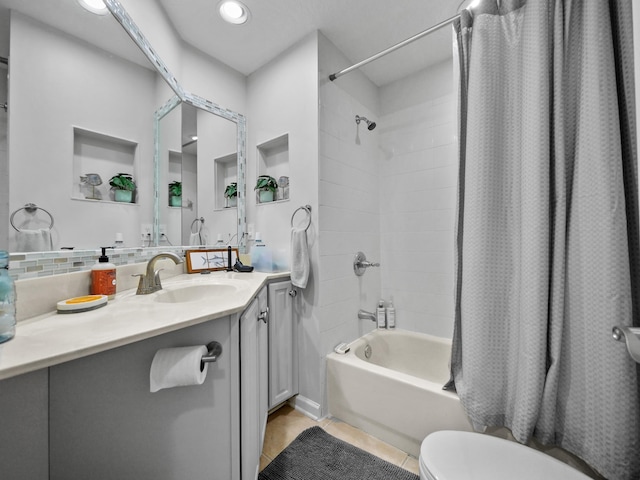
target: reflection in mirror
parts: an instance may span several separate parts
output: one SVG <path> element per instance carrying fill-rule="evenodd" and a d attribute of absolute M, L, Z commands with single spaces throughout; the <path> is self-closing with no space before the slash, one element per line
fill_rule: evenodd
<path fill-rule="evenodd" d="M 0 100 L 8 102 L 8 111 L 0 110 L 5 120 L 4 132 L 9 132 L 5 149 L 0 147 L 0 161 L 3 173 L 3 200 L 0 204 L 0 248 L 13 252 L 69 248 L 80 249 L 111 245 L 123 238 L 125 246 L 139 246 L 140 224 L 153 222 L 153 181 L 152 168 L 153 138 L 148 119 L 157 102 L 155 97 L 157 72 L 112 15 L 95 15 L 83 10 L 77 2 L 65 0 L 0 0 L 0 25 L 9 27 L 0 29 L 0 56 L 8 58 L 8 66 L 0 71 L 3 76 L 9 75 L 9 82 L 0 82 Z M 109 183 L 110 178 L 119 173 L 130 173 L 138 185 L 130 202 L 117 202 Z M 38 244 L 32 241 L 40 233 L 45 233 L 52 241 Z M 22 208 L 31 202 L 41 208 L 32 213 Z M 54 218 L 51 230 L 47 211 Z M 14 211 L 13 226 L 9 220 Z"/>
<path fill-rule="evenodd" d="M 239 174 L 245 170 L 244 155 L 237 155 L 239 128 L 234 116 L 226 111 L 221 115 L 220 109 L 212 108 L 214 104 L 185 93 L 191 103 L 183 102 L 179 107 L 175 108 L 176 96 L 156 112 L 156 124 L 158 179 L 156 189 L 159 201 L 159 244 L 173 244 L 178 238 L 182 245 L 238 245 L 243 236 L 240 230 L 239 211 L 244 209 L 244 194 L 238 203 Z M 180 181 L 182 197 L 179 205 L 172 204 L 171 187 Z"/>
<path fill-rule="evenodd" d="M 16 252 L 17 244 L 9 219 L 13 211 L 23 212 L 26 204 L 34 203 L 54 216 L 56 225 L 50 231 L 53 248 L 95 249 L 102 244 L 135 247 L 149 244 L 143 233 L 149 232 L 152 245 L 159 245 L 159 207 L 156 189 L 158 172 L 151 161 L 154 145 L 148 117 L 157 107 L 157 98 L 162 98 L 170 88 L 184 100 L 184 91 L 117 0 L 104 0 L 112 15 L 94 15 L 82 10 L 77 2 L 65 0 L 0 0 L 0 76 L 4 76 L 7 62 L 11 72 L 11 82 L 0 81 L 0 100 L 7 93 L 9 106 L 0 128 L 11 133 L 11 138 L 0 136 L 0 223 L 0 248 Z M 192 95 L 192 102 L 202 102 L 205 110 L 237 123 L 238 165 L 243 165 L 238 177 L 239 198 L 244 199 L 245 119 L 240 115 Z M 116 202 L 108 180 L 119 172 L 132 175 L 137 184 L 132 203 Z M 44 228 L 47 219 L 19 219 L 16 213 L 16 223 L 33 230 Z M 245 212 L 243 202 L 237 217 L 239 238 L 244 239 Z M 155 79 L 159 76 L 166 82 L 165 87 Z"/>
<path fill-rule="evenodd" d="M 184 91 L 180 85 L 117 0 L 103 0 L 114 16 L 121 24 L 135 43 L 157 69 L 160 74 L 184 104 L 192 105 L 198 109 L 197 117 L 202 118 L 205 124 L 217 117 L 233 122 L 236 126 L 235 148 L 237 159 L 237 217 L 236 243 L 240 253 L 246 253 L 245 231 L 246 225 L 245 192 L 246 158 L 246 120 L 244 116 L 198 96 Z M 161 195 L 158 170 L 160 159 L 158 134 L 156 136 L 154 158 L 155 171 L 154 212 L 154 231 L 155 245 L 159 245 L 161 236 L 160 211 L 159 199 Z M 201 194 L 201 198 L 205 200 L 212 197 L 201 185 L 208 185 L 210 180 L 204 175 L 198 175 L 198 190 Z M 205 135 L 206 142 L 199 142 L 207 145 L 216 143 L 215 135 Z M 199 147 L 197 149 L 207 156 L 213 151 L 209 148 Z M 197 223 L 204 217 L 196 217 L 192 223 Z M 216 131 L 216 126 L 211 130 L 205 126 L 205 132 Z M 156 116 L 156 133 L 158 130 L 158 117 Z M 204 111 L 214 115 L 212 116 L 204 115 Z M 232 237 L 229 242 L 233 241 Z"/>

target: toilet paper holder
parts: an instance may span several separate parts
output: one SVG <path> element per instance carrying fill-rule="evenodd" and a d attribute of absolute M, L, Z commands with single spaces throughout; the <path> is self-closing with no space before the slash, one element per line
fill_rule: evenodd
<path fill-rule="evenodd" d="M 203 355 L 200 366 L 201 372 L 204 368 L 204 363 L 211 363 L 216 362 L 219 357 L 221 356 L 222 352 L 222 345 L 216 341 L 212 341 L 206 345 L 207 350 L 208 350 L 207 354 Z"/>

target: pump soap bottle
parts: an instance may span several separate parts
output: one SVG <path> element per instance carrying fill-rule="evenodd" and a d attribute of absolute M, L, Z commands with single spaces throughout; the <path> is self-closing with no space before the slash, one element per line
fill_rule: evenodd
<path fill-rule="evenodd" d="M 96 295 L 107 295 L 109 300 L 115 298 L 116 290 L 116 265 L 109 263 L 109 259 L 106 255 L 106 249 L 110 247 L 101 247 L 102 253 L 97 263 L 91 268 L 91 294 Z"/>

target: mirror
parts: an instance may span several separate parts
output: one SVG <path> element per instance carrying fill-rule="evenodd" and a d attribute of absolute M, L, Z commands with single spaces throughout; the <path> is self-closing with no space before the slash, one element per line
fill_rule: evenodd
<path fill-rule="evenodd" d="M 67 248 L 79 249 L 118 244 L 127 247 L 140 247 L 146 239 L 141 237 L 147 224 L 153 228 L 152 244 L 160 246 L 160 208 L 156 191 L 158 187 L 158 165 L 153 162 L 155 149 L 150 117 L 157 110 L 158 100 L 172 90 L 186 103 L 187 96 L 121 6 L 116 0 L 106 0 L 112 15 L 99 16 L 83 11 L 76 1 L 65 0 L 0 0 L 0 25 L 8 27 L 0 29 L 0 57 L 10 57 L 11 76 L 9 86 L 0 82 L 0 101 L 9 89 L 8 149 L 3 152 L 0 144 L 0 171 L 10 172 L 0 187 L 7 196 L 0 209 L 0 219 L 5 227 L 0 232 L 0 249 L 17 252 L 16 232 L 9 222 L 12 213 L 16 212 L 13 219 L 18 227 L 33 230 L 48 227 L 45 209 L 55 219 L 51 234 L 54 249 Z M 137 184 L 131 202 L 116 202 L 109 184 L 110 178 L 118 173 L 129 173 Z M 236 143 L 244 149 L 244 117 L 205 100 L 189 96 L 207 106 L 210 112 L 238 125 Z M 239 238 L 244 236 L 244 207 L 237 209 L 237 224 L 242 227 Z M 34 216 L 21 207 L 32 202 L 41 208 Z M 243 150 L 237 161 L 244 162 Z M 0 75 L 6 72 L 0 62 Z M 171 243 L 183 243 L 181 237 Z"/>
<path fill-rule="evenodd" d="M 232 183 L 237 186 L 239 169 L 237 150 L 237 126 L 233 119 L 193 105 L 199 103 L 191 98 L 191 103 L 179 102 L 177 96 L 167 102 L 156 114 L 157 119 L 155 133 L 159 149 L 157 162 L 159 166 L 158 182 L 156 189 L 159 199 L 160 244 L 174 244 L 176 238 L 184 245 L 212 245 L 225 246 L 238 243 L 237 188 L 231 188 Z M 181 196 L 174 195 L 176 182 L 179 182 Z M 185 93 L 185 98 L 190 99 L 190 95 Z"/>
<path fill-rule="evenodd" d="M 77 249 L 113 245 L 122 237 L 126 246 L 138 246 L 140 223 L 152 223 L 153 139 L 149 117 L 154 110 L 157 72 L 111 15 L 95 15 L 85 11 L 75 2 L 63 0 L 43 0 L 28 2 L 0 0 L 0 15 L 8 28 L 2 30 L 2 55 L 9 57 L 8 106 L 6 116 L 9 135 L 2 163 L 8 168 L 7 197 L 3 205 L 2 247 L 10 251 L 39 250 L 38 243 L 26 238 L 26 248 L 18 244 L 18 233 L 11 224 L 28 232 L 48 229 L 52 218 L 51 240 L 55 249 L 66 247 Z M 130 173 L 138 185 L 132 202 L 116 202 L 109 185 L 110 178 L 118 173 Z M 31 212 L 21 208 L 30 202 L 44 209 Z"/>

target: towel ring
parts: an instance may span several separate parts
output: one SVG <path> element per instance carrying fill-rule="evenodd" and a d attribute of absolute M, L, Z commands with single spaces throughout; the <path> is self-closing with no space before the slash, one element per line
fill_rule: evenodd
<path fill-rule="evenodd" d="M 27 213 L 33 214 L 39 209 L 46 213 L 50 218 L 51 222 L 49 228 L 50 231 L 54 224 L 54 219 L 51 213 L 44 209 L 45 208 L 40 207 L 33 203 L 27 203 L 22 207 L 16 210 L 11 214 L 10 219 L 10 224 L 16 231 L 21 232 L 14 224 L 13 220 L 16 213 L 24 209 Z"/>
<path fill-rule="evenodd" d="M 204 223 L 205 219 L 202 217 L 198 218 L 196 218 L 192 223 L 190 228 L 190 232 L 193 234 L 200 233 L 202 229 L 202 224 Z M 200 224 L 198 230 L 194 232 L 193 229 L 193 228 L 196 223 L 196 222 L 200 222 Z"/>
<path fill-rule="evenodd" d="M 293 227 L 294 218 L 297 212 L 301 210 L 304 210 L 307 214 L 307 219 L 308 221 L 305 230 L 308 230 L 311 224 L 311 206 L 309 205 L 303 205 L 305 206 L 298 207 L 293 213 L 291 219 L 291 227 Z"/>

